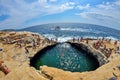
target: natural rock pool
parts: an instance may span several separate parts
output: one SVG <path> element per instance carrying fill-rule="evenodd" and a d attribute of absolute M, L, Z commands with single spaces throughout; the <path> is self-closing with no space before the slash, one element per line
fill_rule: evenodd
<path fill-rule="evenodd" d="M 55 46 L 51 48 L 44 49 L 44 50 L 39 52 L 31 59 L 30 64 L 32 66 L 36 68 L 37 69 L 39 69 L 40 66 L 46 65 L 50 67 L 53 67 L 65 70 L 67 71 L 78 72 L 90 71 L 94 70 L 99 67 L 99 63 L 98 62 L 93 56 L 89 56 L 88 54 L 81 50 L 75 49 L 75 48 L 70 45 L 72 44 L 66 43 L 62 43 L 58 44 Z"/>

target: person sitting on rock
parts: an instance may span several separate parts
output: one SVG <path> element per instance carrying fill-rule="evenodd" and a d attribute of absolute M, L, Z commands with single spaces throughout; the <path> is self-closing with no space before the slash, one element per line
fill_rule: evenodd
<path fill-rule="evenodd" d="M 5 62 L 1 60 L 0 61 L 0 69 L 6 76 L 10 71 L 7 66 L 2 64 L 3 63 Z"/>
<path fill-rule="evenodd" d="M 117 41 L 116 42 L 115 40 L 114 45 L 117 45 Z"/>
<path fill-rule="evenodd" d="M 2 65 L 0 68 L 2 71 L 2 73 L 3 71 L 6 76 L 10 71 L 6 65 Z"/>

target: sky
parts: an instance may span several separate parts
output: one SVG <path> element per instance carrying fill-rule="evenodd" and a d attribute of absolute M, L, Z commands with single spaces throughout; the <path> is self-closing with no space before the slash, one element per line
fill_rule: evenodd
<path fill-rule="evenodd" d="M 51 23 L 75 23 L 87 23 L 101 25 L 120 30 L 120 0 L 0 0 L 0 30 L 5 29 L 19 29 L 28 27 L 36 25 Z"/>

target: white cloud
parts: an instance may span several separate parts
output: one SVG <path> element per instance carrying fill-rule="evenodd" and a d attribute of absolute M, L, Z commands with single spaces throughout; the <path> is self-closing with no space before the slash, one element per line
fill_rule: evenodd
<path fill-rule="evenodd" d="M 68 2 L 69 5 L 75 5 L 75 2 Z"/>
<path fill-rule="evenodd" d="M 89 7 L 89 9 L 87 9 L 83 12 L 74 14 L 77 15 L 78 15 L 84 18 L 86 18 L 86 22 L 89 21 L 87 22 L 95 23 L 95 22 L 100 25 L 103 25 L 118 29 L 120 29 L 119 24 L 120 26 L 120 15 L 119 17 L 120 13 L 120 5 L 117 4 L 120 3 L 120 0 L 116 0 L 118 1 L 110 3 L 109 2 L 97 5 L 95 6 L 97 7 Z M 81 10 L 83 7 L 80 7 Z"/>
<path fill-rule="evenodd" d="M 38 0 L 39 3 L 46 3 L 48 1 L 46 0 Z"/>
<path fill-rule="evenodd" d="M 58 0 L 48 0 L 51 2 L 56 2 Z"/>
<path fill-rule="evenodd" d="M 79 5 L 75 8 L 78 8 L 79 10 L 88 9 L 90 8 L 90 4 L 86 4 L 85 6 Z"/>
<path fill-rule="evenodd" d="M 120 0 L 117 0 L 119 1 L 115 2 L 116 5 L 120 6 Z"/>
<path fill-rule="evenodd" d="M 28 20 L 32 20 L 34 18 L 40 17 L 42 16 L 54 14 L 61 13 L 67 10 L 77 9 L 81 12 L 74 15 L 78 15 L 83 18 L 84 18 L 86 22 L 94 23 L 96 22 L 97 24 L 110 26 L 112 25 L 113 27 L 116 26 L 120 25 L 120 0 L 118 0 L 115 2 L 109 3 L 109 2 L 97 5 L 96 7 L 92 7 L 90 4 L 82 5 L 77 5 L 77 3 L 73 2 L 71 2 L 68 0 L 70 2 L 63 1 L 59 3 L 59 1 L 57 4 L 51 3 L 48 2 L 55 2 L 59 0 L 38 0 L 34 2 L 30 3 L 28 3 L 24 0 L 0 0 L 0 7 L 2 7 L 2 9 L 0 9 L 0 15 L 7 15 L 11 16 L 9 18 L 5 20 L 0 22 L 0 29 L 7 28 L 20 28 L 20 26 L 22 26 L 21 28 L 25 27 L 23 26 Z"/>
<path fill-rule="evenodd" d="M 21 28 L 23 28 L 26 21 L 31 20 L 31 19 L 46 15 L 54 14 L 56 13 L 60 13 L 66 10 L 68 10 L 73 9 L 74 5 L 74 3 L 72 2 L 67 2 L 60 4 L 56 5 L 56 4 L 53 5 L 48 3 L 47 0 L 39 0 L 35 2 L 31 3 L 24 2 L 26 1 L 24 0 L 11 0 L 7 1 L 5 0 L 1 0 L 0 2 L 0 6 L 1 6 L 6 9 L 3 10 L 5 11 L 1 11 L 0 15 L 1 15 L 5 14 L 10 16 L 9 18 L 5 20 L 0 22 L 0 29 L 7 28 L 20 28 L 20 26 L 22 26 Z"/>
<path fill-rule="evenodd" d="M 66 2 L 68 3 L 62 4 L 59 8 L 62 10 L 60 11 L 70 10 L 68 9 L 73 9 L 75 4 L 76 3 L 70 2 Z"/>

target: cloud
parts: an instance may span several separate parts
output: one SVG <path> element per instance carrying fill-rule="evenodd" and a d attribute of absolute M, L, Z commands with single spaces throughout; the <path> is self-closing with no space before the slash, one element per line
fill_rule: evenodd
<path fill-rule="evenodd" d="M 120 6 L 120 0 L 119 0 L 114 3 L 119 6 Z"/>
<path fill-rule="evenodd" d="M 68 2 L 64 4 L 63 3 L 60 7 L 59 6 L 60 10 L 65 11 L 66 10 L 73 9 L 75 4 L 74 2 Z"/>
<path fill-rule="evenodd" d="M 83 16 L 86 18 L 92 18 L 100 21 L 111 20 L 115 20 L 114 17 L 110 16 L 97 13 L 93 12 L 84 12 L 86 13 L 77 14 Z"/>
<path fill-rule="evenodd" d="M 86 4 L 85 6 L 79 5 L 75 8 L 78 8 L 79 10 L 88 9 L 90 8 L 90 4 Z"/>
<path fill-rule="evenodd" d="M 120 15 L 119 17 L 120 11 L 120 4 L 119 6 L 120 0 L 115 1 L 117 2 L 110 2 L 112 3 L 107 2 L 102 4 L 97 5 L 94 7 L 90 6 L 92 7 L 89 7 L 89 9 L 87 9 L 83 12 L 78 13 L 74 14 L 77 15 L 81 16 L 81 17 L 86 19 L 86 21 L 89 20 L 89 22 L 93 23 L 97 22 L 97 24 L 108 26 L 112 27 L 113 28 L 117 28 L 118 30 L 120 23 Z M 83 7 L 80 7 L 81 10 Z"/>
<path fill-rule="evenodd" d="M 120 0 L 118 0 L 115 2 L 108 2 L 96 5 L 96 6 L 91 5 L 90 3 L 86 3 L 86 5 L 81 5 L 79 2 L 79 0 L 78 1 L 66 0 L 67 1 L 63 0 L 60 1 L 56 0 L 35 0 L 31 2 L 27 2 L 26 0 L 0 0 L 0 16 L 5 15 L 10 17 L 3 19 L 5 20 L 0 21 L 0 29 L 9 28 L 22 28 L 26 26 L 26 22 L 39 17 L 39 19 L 41 19 L 40 17 L 44 16 L 49 15 L 60 13 L 62 13 L 66 11 L 71 10 L 74 12 L 71 12 L 76 14 L 75 15 L 79 16 L 80 19 L 76 19 L 78 20 L 83 19 L 87 22 L 93 23 L 96 22 L 97 24 L 111 26 L 112 24 L 113 28 L 115 26 L 119 28 L 118 25 L 120 25 L 120 15 L 119 17 L 120 11 Z M 80 12 L 78 13 L 76 13 L 76 12 Z M 33 22 L 29 23 L 32 24 L 32 23 Z M 74 11 L 77 11 L 75 12 Z"/>
<path fill-rule="evenodd" d="M 0 29 L 7 28 L 23 28 L 26 21 L 30 20 L 34 18 L 36 18 L 42 16 L 53 14 L 59 13 L 63 12 L 67 10 L 73 9 L 73 8 L 75 4 L 74 2 L 66 2 L 59 4 L 55 5 L 57 4 L 50 4 L 49 5 L 48 0 L 38 0 L 31 3 L 29 3 L 24 0 L 10 0 L 8 1 L 4 0 L 0 0 L 0 6 L 1 6 L 3 10 L 1 11 L 0 9 L 0 15 L 7 15 L 10 17 L 5 20 L 0 22 Z M 53 2 L 57 0 L 49 0 Z"/>
<path fill-rule="evenodd" d="M 58 0 L 48 0 L 51 2 L 56 2 Z"/>
<path fill-rule="evenodd" d="M 38 0 L 39 3 L 46 3 L 48 1 L 46 0 Z"/>

